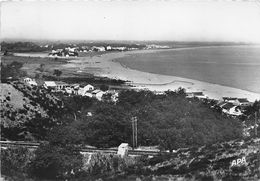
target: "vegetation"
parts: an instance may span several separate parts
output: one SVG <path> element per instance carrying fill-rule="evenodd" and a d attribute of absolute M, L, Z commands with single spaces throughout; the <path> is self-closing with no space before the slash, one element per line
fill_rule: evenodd
<path fill-rule="evenodd" d="M 51 130 L 47 138 L 48 142 L 47 144 L 43 144 L 36 150 L 34 160 L 33 158 L 29 166 L 30 171 L 29 172 L 31 176 L 48 179 L 65 179 L 72 178 L 79 174 L 82 170 L 83 164 L 83 156 L 79 153 L 82 141 L 82 135 L 76 130 L 69 127 L 64 126 L 62 127 Z"/>
<path fill-rule="evenodd" d="M 38 117 L 26 122 L 25 127 L 37 139 L 44 139 L 49 131 L 55 127 L 61 125 L 66 125 L 81 132 L 83 136 L 85 144 L 101 147 L 111 147 L 120 145 L 123 142 L 131 143 L 131 121 L 132 117 L 136 117 L 138 121 L 138 145 L 160 145 L 161 149 L 172 150 L 184 147 L 197 146 L 235 139 L 242 137 L 242 126 L 238 119 L 229 118 L 211 109 L 200 101 L 196 100 L 189 100 L 185 98 L 185 93 L 183 89 L 173 92 L 169 91 L 164 95 L 156 95 L 149 91 L 140 91 L 128 90 L 120 92 L 117 104 L 107 102 L 100 102 L 90 98 L 75 96 L 68 97 L 64 96 L 57 98 L 50 98 L 50 92 L 42 91 L 37 89 L 29 91 L 26 89 L 16 86 L 22 92 L 33 101 L 40 105 L 47 113 L 49 117 Z"/>
<path fill-rule="evenodd" d="M 5 51 L 18 52 L 35 52 L 46 51 L 47 49 L 48 48 L 42 47 L 34 43 L 30 42 L 13 42 L 15 43 L 2 42 L 1 45 L 1 51 Z"/>
<path fill-rule="evenodd" d="M 17 62 L 15 61 L 9 64 L 3 64 L 1 61 L 1 81 L 4 82 L 11 79 L 12 80 L 16 80 L 21 77 L 26 76 L 26 72 L 22 70 L 21 69 L 23 65 L 23 63 Z"/>

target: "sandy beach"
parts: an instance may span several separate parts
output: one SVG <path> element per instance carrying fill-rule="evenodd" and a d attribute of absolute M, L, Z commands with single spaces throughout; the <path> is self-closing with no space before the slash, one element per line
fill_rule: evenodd
<path fill-rule="evenodd" d="M 87 57 L 80 57 L 76 59 L 72 60 L 67 64 L 63 65 L 65 69 L 66 68 L 74 69 L 77 73 L 84 72 L 94 73 L 95 75 L 124 80 L 130 81 L 131 85 L 141 89 L 148 89 L 154 91 L 158 91 L 175 90 L 180 87 L 185 88 L 187 92 L 201 91 L 210 98 L 215 99 L 220 99 L 223 97 L 230 97 L 247 98 L 251 101 L 260 100 L 260 94 L 248 91 L 230 87 L 191 79 L 173 76 L 169 76 L 143 72 L 131 69 L 114 60 L 131 54 L 142 53 L 148 53 L 158 51 L 168 51 L 166 50 L 140 50 L 138 51 L 118 52 L 105 54 L 101 56 Z M 197 48 L 196 47 L 192 47 L 190 48 L 184 48 L 187 49 Z M 174 50 L 177 51 L 182 48 Z"/>

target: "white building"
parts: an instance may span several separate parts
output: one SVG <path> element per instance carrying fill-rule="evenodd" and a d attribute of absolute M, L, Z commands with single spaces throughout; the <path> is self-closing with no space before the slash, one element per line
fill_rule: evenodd
<path fill-rule="evenodd" d="M 53 81 L 45 81 L 43 85 L 46 89 L 50 88 L 55 89 L 57 86 L 55 82 Z"/>
<path fill-rule="evenodd" d="M 35 80 L 30 78 L 24 78 L 24 82 L 28 84 L 33 86 L 37 86 L 37 84 Z"/>
<path fill-rule="evenodd" d="M 118 146 L 118 150 L 117 154 L 121 156 L 122 157 L 124 157 L 128 155 L 129 146 L 128 143 L 121 143 L 119 147 Z"/>
<path fill-rule="evenodd" d="M 228 114 L 234 116 L 239 116 L 243 115 L 243 114 L 240 108 L 238 107 L 240 106 L 234 106 L 232 107 L 231 107 L 227 113 Z"/>
<path fill-rule="evenodd" d="M 106 93 L 104 91 L 98 90 L 94 90 L 92 93 L 93 97 L 94 97 L 100 101 L 102 100 L 102 96 Z"/>
<path fill-rule="evenodd" d="M 84 87 L 82 88 L 79 88 L 78 93 L 79 95 L 84 96 L 85 96 L 87 92 L 94 90 L 94 86 L 93 86 L 89 84 Z"/>

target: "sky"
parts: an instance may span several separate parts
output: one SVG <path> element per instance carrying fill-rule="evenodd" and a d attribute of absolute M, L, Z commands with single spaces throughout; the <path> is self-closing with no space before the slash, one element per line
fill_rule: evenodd
<path fill-rule="evenodd" d="M 172 0 L 164 1 L 158 0 L 148 1 L 138 0 L 118 1 L 114 0 L 110 1 L 102 0 L 96 1 L 65 1 L 31 2 L 27 1 L 19 2 L 2 2 L 1 7 L 1 38 L 24 39 L 43 39 L 66 40 L 70 39 L 77 40 L 154 40 L 181 41 L 223 41 L 246 42 L 260 43 L 260 1 L 230 1 L 224 0 L 206 1 L 196 0 L 184 1 Z"/>

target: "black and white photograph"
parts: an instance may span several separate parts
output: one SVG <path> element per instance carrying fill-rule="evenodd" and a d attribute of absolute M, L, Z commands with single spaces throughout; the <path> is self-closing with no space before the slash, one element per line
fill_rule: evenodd
<path fill-rule="evenodd" d="M 0 118 L 1 130 L 0 145 L 1 149 L 0 180 L 7 181 L 152 181 L 260 181 L 260 0 L 97 0 L 2 0 L 0 4 L 0 39 L 1 47 Z"/>

